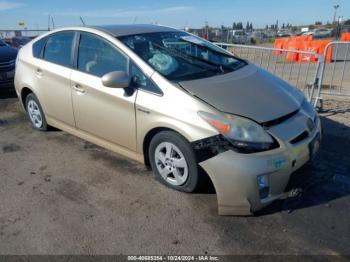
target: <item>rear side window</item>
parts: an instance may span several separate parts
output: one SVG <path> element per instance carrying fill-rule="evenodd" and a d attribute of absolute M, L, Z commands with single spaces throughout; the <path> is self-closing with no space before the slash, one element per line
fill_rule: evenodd
<path fill-rule="evenodd" d="M 82 33 L 80 39 L 78 57 L 78 62 L 77 66 L 79 71 L 85 72 L 96 76 L 101 77 L 105 74 L 115 71 L 127 71 L 127 67 L 128 61 L 126 57 L 121 53 L 113 46 L 109 43 L 101 38 L 90 34 Z"/>
<path fill-rule="evenodd" d="M 60 32 L 48 37 L 44 51 L 43 59 L 63 66 L 71 67 L 71 64 L 72 46 L 75 34 L 74 32 Z"/>
<path fill-rule="evenodd" d="M 42 51 L 45 45 L 47 38 L 45 37 L 35 42 L 32 47 L 33 49 L 33 56 L 37 58 L 41 58 L 42 54 Z"/>

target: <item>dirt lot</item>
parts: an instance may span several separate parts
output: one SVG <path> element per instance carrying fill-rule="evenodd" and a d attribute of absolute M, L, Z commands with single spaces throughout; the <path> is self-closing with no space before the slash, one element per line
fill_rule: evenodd
<path fill-rule="evenodd" d="M 46 133 L 34 131 L 20 109 L 17 99 L 0 99 L 0 254 L 185 254 L 350 254 L 350 101 L 326 100 L 322 120 L 324 128 L 324 139 L 320 153 L 314 163 L 297 172 L 292 179 L 291 188 L 299 187 L 304 189 L 302 195 L 277 202 L 254 217 L 219 217 L 216 211 L 216 194 L 189 194 L 173 191 L 157 183 L 150 172 L 141 165 L 60 131 L 54 131 Z"/>

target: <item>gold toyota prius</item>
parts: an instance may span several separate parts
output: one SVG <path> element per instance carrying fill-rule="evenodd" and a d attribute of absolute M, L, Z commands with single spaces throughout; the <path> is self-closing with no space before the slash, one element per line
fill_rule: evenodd
<path fill-rule="evenodd" d="M 249 215 L 281 197 L 292 173 L 306 163 L 318 150 L 321 139 L 321 125 L 319 117 L 302 93 L 282 80 L 245 60 L 239 58 L 209 42 L 186 32 L 163 26 L 149 25 L 117 25 L 96 27 L 75 27 L 58 29 L 41 36 L 20 49 L 16 63 L 15 84 L 17 94 L 33 127 L 43 131 L 52 126 L 150 166 L 160 182 L 174 189 L 187 192 L 194 192 L 208 174 L 217 192 L 218 212 L 222 215 Z"/>

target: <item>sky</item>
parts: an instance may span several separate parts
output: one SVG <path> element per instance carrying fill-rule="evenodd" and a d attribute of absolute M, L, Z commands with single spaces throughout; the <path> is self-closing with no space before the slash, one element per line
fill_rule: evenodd
<path fill-rule="evenodd" d="M 333 20 L 334 5 L 339 3 L 338 15 L 350 20 L 350 0 L 156 0 L 96 0 L 92 1 L 76 0 L 55 0 L 51 1 L 43 0 L 0 0 L 0 29 L 15 29 L 22 28 L 17 24 L 23 20 L 27 29 L 48 29 L 48 16 L 52 15 L 56 27 L 82 25 L 78 16 L 82 16 L 87 25 L 146 23 L 157 23 L 178 28 L 188 27 L 193 28 L 203 27 L 206 21 L 211 26 L 231 25 L 235 22 L 242 21 L 245 26 L 247 21 L 252 22 L 255 28 L 273 24 L 278 20 L 280 25 L 284 23 L 291 23 L 295 25 L 309 24 L 318 21 L 326 22 Z"/>

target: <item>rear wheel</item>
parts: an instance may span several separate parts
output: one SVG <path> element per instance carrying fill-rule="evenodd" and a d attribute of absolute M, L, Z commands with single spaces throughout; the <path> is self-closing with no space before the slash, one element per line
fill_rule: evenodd
<path fill-rule="evenodd" d="M 47 125 L 46 119 L 44 113 L 40 104 L 36 96 L 32 93 L 27 95 L 26 100 L 26 110 L 28 118 L 32 124 L 33 128 L 42 131 L 46 131 L 48 126 Z"/>
<path fill-rule="evenodd" d="M 149 150 L 150 162 L 153 170 L 158 180 L 164 184 L 176 190 L 188 192 L 193 192 L 197 187 L 199 183 L 198 168 L 194 152 L 189 142 L 177 133 L 170 131 L 163 131 L 154 136 L 150 144 Z"/>

